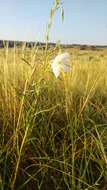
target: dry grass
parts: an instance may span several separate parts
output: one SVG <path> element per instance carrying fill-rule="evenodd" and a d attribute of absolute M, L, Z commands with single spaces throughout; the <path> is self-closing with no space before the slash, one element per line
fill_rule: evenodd
<path fill-rule="evenodd" d="M 76 48 L 68 49 L 63 49 L 60 51 L 69 51 L 71 55 L 71 70 L 68 74 L 62 73 L 59 79 L 56 79 L 51 70 L 50 60 L 59 52 L 58 47 L 54 47 L 45 51 L 35 46 L 31 49 L 26 48 L 24 43 L 21 48 L 15 47 L 9 50 L 8 46 L 0 50 L 0 125 L 1 129 L 0 140 L 0 190 L 9 189 L 14 190 L 24 189 L 33 190 L 37 189 L 42 190 L 48 189 L 57 190 L 72 190 L 82 190 L 101 189 L 106 185 L 107 179 L 107 73 L 107 55 L 106 57 L 107 49 L 103 49 L 99 51 L 80 50 Z"/>

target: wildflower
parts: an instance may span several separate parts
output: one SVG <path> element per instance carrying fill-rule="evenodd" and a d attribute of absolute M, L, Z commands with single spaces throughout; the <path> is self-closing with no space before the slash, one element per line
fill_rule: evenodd
<path fill-rule="evenodd" d="M 61 54 L 55 57 L 55 58 L 52 62 L 52 66 L 51 64 L 54 75 L 55 73 L 56 79 L 60 74 L 61 70 L 65 71 L 63 72 L 68 72 L 70 69 L 69 63 L 70 61 L 70 54 L 68 53 L 65 53 Z"/>

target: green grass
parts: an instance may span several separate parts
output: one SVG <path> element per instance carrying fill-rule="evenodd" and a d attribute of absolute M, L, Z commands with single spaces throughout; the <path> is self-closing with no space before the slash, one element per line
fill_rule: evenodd
<path fill-rule="evenodd" d="M 107 55 L 107 49 L 103 49 L 94 51 L 88 50 L 80 50 L 76 48 L 68 49 L 62 49 L 62 52 L 69 51 L 71 55 L 71 71 L 68 73 L 62 73 L 57 80 L 51 70 L 51 60 L 59 51 L 58 47 L 53 47 L 45 51 L 35 46 L 34 48 L 30 49 L 26 48 L 25 44 L 20 48 L 15 47 L 11 49 L 7 47 L 0 50 L 0 127 L 1 131 L 0 136 L 0 190 L 19 190 L 23 189 L 32 190 L 63 190 L 93 190 L 102 189 L 107 184 L 107 73 Z"/>

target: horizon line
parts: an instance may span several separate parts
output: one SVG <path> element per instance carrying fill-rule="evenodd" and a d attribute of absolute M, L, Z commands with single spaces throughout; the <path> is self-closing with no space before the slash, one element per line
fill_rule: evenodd
<path fill-rule="evenodd" d="M 49 41 L 48 44 L 53 44 L 54 45 L 59 44 L 63 46 L 90 46 L 103 47 L 107 47 L 107 44 L 99 44 L 85 43 L 58 43 L 61 41 L 59 40 L 60 41 L 56 42 Z M 32 43 L 43 44 L 43 45 L 47 43 L 47 42 L 42 41 L 38 41 L 26 40 L 12 40 L 4 39 L 0 39 L 0 42 L 12 42 L 27 43 Z"/>

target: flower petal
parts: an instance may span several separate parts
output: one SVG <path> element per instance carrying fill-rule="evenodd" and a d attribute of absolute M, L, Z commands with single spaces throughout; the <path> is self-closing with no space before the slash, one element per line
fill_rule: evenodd
<path fill-rule="evenodd" d="M 57 79 L 60 74 L 61 67 L 59 66 L 61 65 L 56 64 L 53 60 L 52 64 L 52 68 L 53 72 L 56 77 Z"/>
<path fill-rule="evenodd" d="M 70 54 L 66 52 L 66 53 L 61 54 L 55 57 L 55 58 L 52 62 L 52 68 L 54 75 L 55 73 L 56 79 L 60 74 L 62 68 L 64 72 L 68 72 L 70 69 L 70 64 L 69 66 L 70 60 Z"/>
<path fill-rule="evenodd" d="M 54 61 L 57 63 L 60 62 L 64 62 L 62 63 L 67 62 L 70 60 L 70 54 L 66 52 L 66 53 L 61 54 L 55 57 Z"/>
<path fill-rule="evenodd" d="M 66 64 L 61 64 L 62 69 L 63 67 L 64 72 L 66 72 L 70 71 L 70 66 Z"/>

